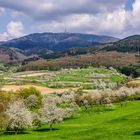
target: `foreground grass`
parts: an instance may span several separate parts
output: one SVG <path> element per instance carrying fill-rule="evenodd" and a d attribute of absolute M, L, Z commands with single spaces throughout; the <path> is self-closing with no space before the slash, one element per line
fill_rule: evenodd
<path fill-rule="evenodd" d="M 1 135 L 0 140 L 52 140 L 140 140 L 140 101 L 135 101 L 137 102 L 132 102 L 128 103 L 128 105 L 124 107 L 119 106 L 121 105 L 116 105 L 115 109 L 111 111 L 99 110 L 101 111 L 95 112 L 95 108 L 90 108 L 86 111 L 82 111 L 79 116 L 73 117 L 75 118 L 65 120 L 63 124 L 56 125 L 54 130 L 50 132 L 51 131 L 48 131 L 46 126 L 44 126 L 38 130 L 30 131 L 24 134 L 16 135 Z"/>

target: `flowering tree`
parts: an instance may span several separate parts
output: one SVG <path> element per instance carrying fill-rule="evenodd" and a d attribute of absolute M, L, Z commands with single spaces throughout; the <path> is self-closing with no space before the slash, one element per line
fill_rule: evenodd
<path fill-rule="evenodd" d="M 41 109 L 40 108 L 41 120 L 43 122 L 49 124 L 50 130 L 52 130 L 53 123 L 54 124 L 64 121 L 63 120 L 64 116 L 63 112 L 64 113 L 62 108 L 58 107 L 58 103 L 60 103 L 60 102 L 59 98 L 53 97 L 45 97 L 43 101 L 43 105 Z"/>
<path fill-rule="evenodd" d="M 18 101 L 14 101 L 13 104 L 12 102 L 8 108 L 5 113 L 7 117 L 7 130 L 10 130 L 15 131 L 16 134 L 20 131 L 24 129 L 28 128 L 32 126 L 32 116 L 31 114 L 25 106 L 23 101 L 21 100 L 16 100 Z"/>
<path fill-rule="evenodd" d="M 28 108 L 32 109 L 40 107 L 39 106 L 40 102 L 37 96 L 35 95 L 31 95 L 25 99 L 25 104 Z"/>
<path fill-rule="evenodd" d="M 69 91 L 64 93 L 63 93 L 61 97 L 61 102 L 62 100 L 61 104 L 63 107 L 65 114 L 64 112 L 65 117 L 70 117 L 75 114 L 79 111 L 79 107 L 76 103 L 75 98 L 75 93 Z"/>
<path fill-rule="evenodd" d="M 41 125 L 41 120 L 39 115 L 38 112 L 33 112 L 32 115 L 33 120 L 32 124 L 34 128 L 39 128 Z"/>

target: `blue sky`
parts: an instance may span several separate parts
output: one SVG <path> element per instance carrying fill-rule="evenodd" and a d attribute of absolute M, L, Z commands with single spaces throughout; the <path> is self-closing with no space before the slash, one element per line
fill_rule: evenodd
<path fill-rule="evenodd" d="M 140 14 L 140 0 L 111 0 L 113 1 L 107 0 L 72 0 L 69 2 L 66 0 L 26 0 L 22 1 L 18 0 L 0 0 L 0 41 L 19 37 L 30 33 L 41 32 L 62 32 L 66 29 L 70 32 L 76 32 L 96 34 L 103 35 L 107 35 L 119 37 L 123 38 L 129 35 L 139 34 L 140 24 L 140 20 L 137 19 Z"/>
<path fill-rule="evenodd" d="M 125 5 L 125 9 L 128 10 L 132 10 L 132 5 L 134 1 L 135 0 L 127 0 L 127 1 Z"/>

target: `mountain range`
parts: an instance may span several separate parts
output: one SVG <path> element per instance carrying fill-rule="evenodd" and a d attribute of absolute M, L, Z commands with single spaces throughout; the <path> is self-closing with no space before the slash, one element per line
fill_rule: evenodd
<path fill-rule="evenodd" d="M 79 47 L 92 46 L 104 43 L 114 42 L 118 41 L 118 38 L 111 37 L 107 36 L 100 36 L 88 34 L 72 33 L 34 33 L 36 34 L 32 34 L 19 38 L 15 39 L 5 42 L 1 43 L 1 45 L 8 47 L 12 47 L 17 48 L 22 50 L 26 50 L 38 47 L 41 48 L 43 48 L 54 51 L 58 51 L 74 47 Z"/>
<path fill-rule="evenodd" d="M 136 35 L 128 37 L 124 39 L 119 39 L 114 37 L 106 36 L 102 36 L 89 34 L 71 33 L 34 33 L 36 34 L 32 34 L 15 39 L 3 42 L 0 42 L 0 55 L 1 61 L 7 61 L 9 62 L 14 60 L 15 61 L 19 61 L 31 58 L 31 56 L 37 56 L 41 58 L 49 59 L 60 58 L 58 57 L 63 57 L 66 55 L 72 55 L 70 56 L 76 55 L 94 53 L 101 51 L 108 51 L 129 52 L 139 52 L 140 50 L 140 35 Z"/>
<path fill-rule="evenodd" d="M 101 36 L 89 34 L 71 33 L 34 33 L 36 34 L 32 34 L 15 39 L 4 42 L 0 42 L 0 49 L 5 48 L 9 53 L 8 53 L 4 55 L 8 55 L 11 52 L 10 48 L 15 48 L 18 50 L 18 54 L 20 53 L 26 57 L 30 57 L 32 55 L 37 55 L 41 57 L 46 57 L 51 54 L 55 53 L 59 51 L 63 51 L 68 49 L 73 48 L 83 47 L 100 45 L 106 43 L 118 41 L 120 39 L 108 36 Z M 20 57 L 17 56 L 17 60 L 20 60 Z M 11 61 L 12 59 L 8 60 Z M 0 54 L 1 56 L 1 52 Z M 14 53 L 13 55 L 15 55 Z"/>

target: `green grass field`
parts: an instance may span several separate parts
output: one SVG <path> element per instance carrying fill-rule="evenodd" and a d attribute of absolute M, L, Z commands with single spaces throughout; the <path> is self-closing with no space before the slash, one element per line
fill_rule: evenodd
<path fill-rule="evenodd" d="M 102 108 L 104 107 L 99 107 L 100 110 L 96 111 L 98 110 L 94 108 L 96 107 L 90 108 L 89 107 L 87 111 L 84 110 L 80 112 L 80 114 L 70 119 L 65 120 L 64 123 L 57 125 L 54 126 L 55 130 L 51 131 L 52 132 L 48 131 L 47 126 L 43 126 L 40 130 L 32 131 L 30 130 L 28 133 L 16 135 L 6 135 L 0 136 L 0 140 L 140 140 L 140 103 L 139 101 L 135 101 L 133 102 L 129 102 L 126 106 L 122 107 L 119 105 L 121 104 L 115 105 L 115 109 L 111 110 L 106 110 Z"/>

